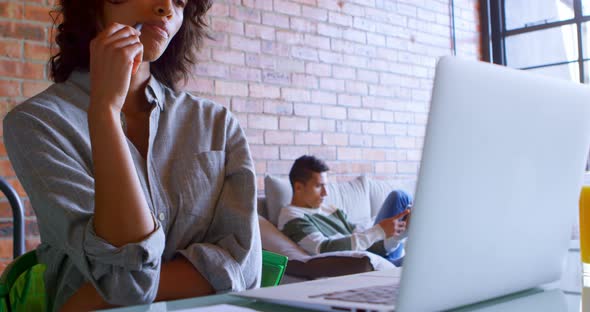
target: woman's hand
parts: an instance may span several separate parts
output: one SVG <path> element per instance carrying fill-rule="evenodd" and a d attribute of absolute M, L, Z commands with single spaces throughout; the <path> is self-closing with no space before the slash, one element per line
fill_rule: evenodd
<path fill-rule="evenodd" d="M 132 27 L 125 25 L 113 23 L 97 35 L 90 43 L 90 68 L 91 90 L 91 106 L 99 106 L 92 109 L 101 111 L 105 109 L 111 109 L 115 112 L 120 112 L 122 108 L 129 89 L 131 75 L 136 72 L 142 60 L 143 54 L 143 47 L 139 38 L 140 32 Z"/>

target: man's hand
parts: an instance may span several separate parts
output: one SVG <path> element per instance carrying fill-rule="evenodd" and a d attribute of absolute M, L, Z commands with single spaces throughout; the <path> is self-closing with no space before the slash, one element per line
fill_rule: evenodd
<path fill-rule="evenodd" d="M 390 218 L 385 219 L 379 222 L 379 224 L 385 233 L 386 238 L 392 237 L 398 237 L 402 236 L 405 232 L 407 227 L 407 222 L 401 220 L 407 215 L 409 219 L 409 215 L 412 211 L 408 209 Z"/>

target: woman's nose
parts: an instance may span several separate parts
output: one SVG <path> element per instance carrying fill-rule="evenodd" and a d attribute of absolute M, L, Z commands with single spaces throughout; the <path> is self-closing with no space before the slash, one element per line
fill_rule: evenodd
<path fill-rule="evenodd" d="M 155 5 L 153 9 L 155 14 L 159 15 L 160 16 L 168 16 L 172 14 L 172 9 L 171 0 L 167 0 L 165 1 L 160 1 Z"/>

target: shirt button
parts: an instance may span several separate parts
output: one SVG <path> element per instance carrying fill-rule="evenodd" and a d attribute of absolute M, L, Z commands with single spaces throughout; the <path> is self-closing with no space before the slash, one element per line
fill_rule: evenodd
<path fill-rule="evenodd" d="M 160 214 L 159 212 L 158 218 L 160 221 L 164 221 L 165 217 L 164 213 L 162 211 Z"/>

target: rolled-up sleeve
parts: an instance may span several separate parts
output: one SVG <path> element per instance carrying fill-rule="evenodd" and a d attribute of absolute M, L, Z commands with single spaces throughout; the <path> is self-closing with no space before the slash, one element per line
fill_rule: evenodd
<path fill-rule="evenodd" d="M 223 186 L 216 205 L 214 215 L 206 236 L 203 241 L 193 243 L 179 253 L 189 260 L 195 267 L 209 282 L 218 293 L 233 291 L 239 291 L 260 286 L 261 260 L 261 250 L 259 226 L 257 221 L 255 176 L 251 157 L 245 136 L 235 119 L 228 112 L 227 119 L 225 151 L 226 155 Z"/>
<path fill-rule="evenodd" d="M 72 263 L 83 277 L 83 281 L 91 282 L 104 299 L 111 304 L 126 305 L 153 302 L 157 292 L 162 253 L 165 245 L 165 238 L 161 226 L 157 223 L 156 230 L 141 241 L 118 247 L 113 246 L 95 234 L 93 224 L 94 202 L 94 182 L 91 165 L 85 163 L 81 160 L 80 153 L 89 153 L 81 147 L 70 143 L 75 141 L 62 133 L 75 133 L 75 130 L 62 131 L 61 127 L 69 127 L 67 122 L 53 122 L 51 118 L 60 118 L 53 114 L 32 115 L 18 110 L 8 114 L 4 121 L 4 138 L 10 160 L 19 179 L 28 194 L 36 213 L 43 243 L 64 252 L 67 262 Z M 53 298 L 57 304 L 63 304 L 67 298 Z M 81 285 L 68 285 L 72 289 L 78 289 Z M 63 285 L 47 285 L 51 287 L 63 287 Z M 48 289 L 50 293 L 56 289 Z"/>

